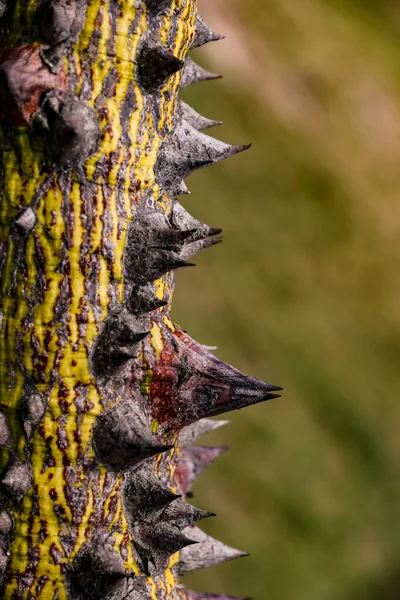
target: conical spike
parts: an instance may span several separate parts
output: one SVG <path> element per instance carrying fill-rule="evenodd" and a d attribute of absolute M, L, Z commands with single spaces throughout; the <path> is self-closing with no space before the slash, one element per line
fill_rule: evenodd
<path fill-rule="evenodd" d="M 36 225 L 37 221 L 36 215 L 32 208 L 29 207 L 23 211 L 23 213 L 19 216 L 15 222 L 15 224 L 20 231 L 24 233 L 28 233 L 32 231 Z"/>
<path fill-rule="evenodd" d="M 195 24 L 195 36 L 191 46 L 191 50 L 192 49 L 199 47 L 210 42 L 217 41 L 225 38 L 225 36 L 215 33 L 202 18 L 199 14 L 197 14 Z"/>
<path fill-rule="evenodd" d="M 189 57 L 187 57 L 183 68 L 180 86 L 182 89 L 192 84 L 204 81 L 211 80 L 219 79 L 223 76 L 208 71 L 196 63 Z"/>
<path fill-rule="evenodd" d="M 138 407 L 127 401 L 121 401 L 107 411 L 97 417 L 93 434 L 93 443 L 98 460 L 117 472 L 124 472 L 139 464 L 145 460 L 157 454 L 171 450 L 172 446 L 162 445 L 149 431 L 149 426 Z"/>
<path fill-rule="evenodd" d="M 154 281 L 160 278 L 167 272 L 181 268 L 195 266 L 194 264 L 181 259 L 179 255 L 171 251 L 153 248 L 144 255 L 135 254 L 131 251 L 125 256 L 126 274 L 127 278 L 132 280 L 140 284 L 144 284 L 150 281 Z"/>
<path fill-rule="evenodd" d="M 196 255 L 199 251 L 205 250 L 223 241 L 223 238 L 206 238 L 208 239 L 200 240 L 196 241 L 189 244 L 185 245 L 180 253 L 180 257 L 185 260 L 189 259 Z"/>
<path fill-rule="evenodd" d="M 222 121 L 214 120 L 209 119 L 201 115 L 194 109 L 189 105 L 182 101 L 180 101 L 180 111 L 183 119 L 189 123 L 194 128 L 199 131 L 212 127 L 222 125 Z"/>
<path fill-rule="evenodd" d="M 159 517 L 159 519 L 171 526 L 177 527 L 179 530 L 183 530 L 198 521 L 215 516 L 215 514 L 210 512 L 204 511 L 195 507 L 180 499 L 178 499 L 165 508 Z"/>
<path fill-rule="evenodd" d="M 20 502 L 24 496 L 31 487 L 33 482 L 31 469 L 29 464 L 18 460 L 14 459 L 8 468 L 5 475 L 2 480 L 2 484 L 15 501 Z"/>
<path fill-rule="evenodd" d="M 148 402 L 154 418 L 167 430 L 178 430 L 205 417 L 211 417 L 278 397 L 276 392 L 282 389 L 268 383 L 264 383 L 241 372 L 220 360 L 178 328 L 172 331 L 165 325 L 161 323 L 163 342 L 163 350 L 158 357 L 145 349 L 144 360 L 152 373 L 152 379 L 149 387 Z"/>
<path fill-rule="evenodd" d="M 158 213 L 142 214 L 129 229 L 125 255 L 124 268 L 126 278 L 139 286 L 156 280 L 169 271 L 193 265 L 181 259 L 179 253 L 184 243 L 195 232 L 189 230 L 185 231 L 169 228 L 165 218 L 159 219 Z"/>
<path fill-rule="evenodd" d="M 136 356 L 140 346 L 140 342 L 149 334 L 148 325 L 147 321 L 138 319 L 133 315 L 129 313 L 127 309 L 123 309 L 110 314 L 103 324 L 102 329 L 96 341 L 92 356 L 92 365 L 93 371 L 96 376 L 110 376 L 121 367 L 125 365 L 128 360 Z"/>
<path fill-rule="evenodd" d="M 124 497 L 125 503 L 129 510 L 132 521 L 142 523 L 149 518 L 155 513 L 157 513 L 170 503 L 180 498 L 180 496 L 174 493 L 158 479 L 154 476 L 154 471 L 151 465 L 144 464 L 131 474 L 128 479 L 124 489 Z"/>
<path fill-rule="evenodd" d="M 160 568 L 165 564 L 165 560 L 173 554 L 187 547 L 192 546 L 197 544 L 197 541 L 191 539 L 173 527 L 166 524 L 143 528 L 140 532 L 140 543 L 151 550 L 157 566 Z"/>
<path fill-rule="evenodd" d="M 190 239 L 194 241 L 220 234 L 223 231 L 219 228 L 214 228 L 207 225 L 196 219 L 185 210 L 179 202 L 175 201 L 171 213 L 171 222 L 174 227 L 183 230 L 195 230 L 195 232 Z"/>
<path fill-rule="evenodd" d="M 115 551 L 113 547 L 115 543 L 113 534 L 107 531 L 101 531 L 100 533 L 96 532 L 95 538 L 90 549 L 91 564 L 93 572 L 99 575 L 107 575 L 124 577 L 127 574 L 121 557 L 119 553 Z"/>
<path fill-rule="evenodd" d="M 11 432 L 7 417 L 4 413 L 0 412 L 0 448 L 4 448 L 8 446 L 11 442 L 12 437 Z"/>
<path fill-rule="evenodd" d="M 45 397 L 41 394 L 34 392 L 32 393 L 28 393 L 23 396 L 19 409 L 20 414 L 23 421 L 23 425 L 28 441 L 30 441 L 38 424 L 40 423 L 43 418 L 46 411 L 47 405 Z"/>
<path fill-rule="evenodd" d="M 90 543 L 83 547 L 74 562 L 73 568 L 67 570 L 66 575 L 71 592 L 71 597 L 79 599 L 89 598 L 93 600 L 124 600 L 127 596 L 127 585 L 128 579 L 121 556 L 114 549 L 115 540 L 113 534 L 103 529 L 96 529 L 94 537 Z"/>
<path fill-rule="evenodd" d="M 155 293 L 151 284 L 140 286 L 135 286 L 131 289 L 126 301 L 126 305 L 129 311 L 137 317 L 140 317 L 148 313 L 163 307 L 167 305 L 167 302 L 158 298 Z"/>
<path fill-rule="evenodd" d="M 154 92 L 159 88 L 174 74 L 184 67 L 185 63 L 175 56 L 158 40 L 149 37 L 144 43 L 139 51 L 137 62 L 137 77 L 140 84 L 146 92 Z"/>
<path fill-rule="evenodd" d="M 176 461 L 175 476 L 183 493 L 188 494 L 191 492 L 193 484 L 203 471 L 210 466 L 212 462 L 229 449 L 225 446 L 218 447 L 200 446 L 192 446 L 182 449 L 182 455 Z"/>
<path fill-rule="evenodd" d="M 218 565 L 227 561 L 247 556 L 248 554 L 230 547 L 215 539 L 209 536 L 197 527 L 191 527 L 184 531 L 185 535 L 197 542 L 197 544 L 186 548 L 181 551 L 178 563 L 176 567 L 178 572 L 182 574 Z"/>
<path fill-rule="evenodd" d="M 204 435 L 230 423 L 230 421 L 226 420 L 217 420 L 209 419 L 205 418 L 191 425 L 182 429 L 179 434 L 179 443 L 181 447 L 189 446 L 195 442 L 198 439 Z"/>
<path fill-rule="evenodd" d="M 167 190 L 173 189 L 178 183 L 197 170 L 226 159 L 249 148 L 249 145 L 233 146 L 199 132 L 183 119 L 176 128 L 173 136 L 165 143 L 160 148 L 155 169 L 157 182 Z"/>
<path fill-rule="evenodd" d="M 12 528 L 13 523 L 11 515 L 5 510 L 0 511 L 0 536 L 4 536 L 9 534 Z"/>
<path fill-rule="evenodd" d="M 54 0 L 43 0 L 38 7 L 37 22 L 41 37 L 52 47 L 67 41 L 69 37 L 77 33 L 75 23 L 77 19 L 77 12 L 81 11 L 77 2 Z"/>
<path fill-rule="evenodd" d="M 162 12 L 171 6 L 172 2 L 172 0 L 144 0 L 146 5 L 149 12 L 152 16 L 156 15 Z"/>
<path fill-rule="evenodd" d="M 172 189 L 171 188 L 171 192 L 174 196 L 181 195 L 190 195 L 191 193 L 183 180 L 178 184 Z"/>
<path fill-rule="evenodd" d="M 241 598 L 223 595 L 215 594 L 211 594 L 200 592 L 196 592 L 188 590 L 180 590 L 183 600 L 253 600 L 250 598 Z"/>

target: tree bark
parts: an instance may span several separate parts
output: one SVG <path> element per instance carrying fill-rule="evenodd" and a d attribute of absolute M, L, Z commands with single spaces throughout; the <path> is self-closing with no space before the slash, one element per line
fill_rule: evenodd
<path fill-rule="evenodd" d="M 199 19 L 195 0 L 29 0 L 18 0 L 2 6 L 0 73 L 1 214 L 0 223 L 1 311 L 0 354 L 0 427 L 1 463 L 0 564 L 3 599 L 84 600 L 200 599 L 212 597 L 178 589 L 178 575 L 242 555 L 205 535 L 193 523 L 209 515 L 184 501 L 196 476 L 223 450 L 190 446 L 201 434 L 225 422 L 211 421 L 209 417 L 273 397 L 277 388 L 254 379 L 221 362 L 172 323 L 169 314 L 175 269 L 184 265 L 198 251 L 219 242 L 218 231 L 192 218 L 174 197 L 185 190 L 184 178 L 196 169 L 228 157 L 245 147 L 228 146 L 198 131 L 215 124 L 179 101 L 179 87 L 214 77 L 187 58 L 188 49 L 219 38 Z"/>

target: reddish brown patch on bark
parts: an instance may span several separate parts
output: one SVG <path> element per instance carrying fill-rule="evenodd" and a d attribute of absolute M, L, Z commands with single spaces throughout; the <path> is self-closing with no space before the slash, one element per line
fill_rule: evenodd
<path fill-rule="evenodd" d="M 9 50 L 0 55 L 0 120 L 15 126 L 27 126 L 33 114 L 39 107 L 46 94 L 53 90 L 61 97 L 66 90 L 67 85 L 65 71 L 63 65 L 57 74 L 51 73 L 48 67 L 42 60 L 40 53 L 40 46 L 24 45 Z"/>

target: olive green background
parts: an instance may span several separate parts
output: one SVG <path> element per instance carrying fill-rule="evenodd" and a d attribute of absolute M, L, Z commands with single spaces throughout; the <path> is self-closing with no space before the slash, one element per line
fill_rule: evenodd
<path fill-rule="evenodd" d="M 201 343 L 218 346 L 218 356 L 248 373 L 285 388 L 283 398 L 230 415 L 232 424 L 205 438 L 205 443 L 228 444 L 232 447 L 196 484 L 195 504 L 219 514 L 204 525 L 206 530 L 228 544 L 249 551 L 252 556 L 184 578 L 185 584 L 196 589 L 266 600 L 386 600 L 400 597 L 400 3 L 381 0 L 199 0 L 201 13 L 228 39 L 196 51 L 196 58 L 209 68 L 224 72 L 224 80 L 199 84 L 186 91 L 183 97 L 208 117 L 224 119 L 224 126 L 210 132 L 231 143 L 254 143 L 249 151 L 194 175 L 187 181 L 193 194 L 181 201 L 195 216 L 224 229 L 224 243 L 198 256 L 197 267 L 178 274 L 173 314 L 176 321 Z"/>

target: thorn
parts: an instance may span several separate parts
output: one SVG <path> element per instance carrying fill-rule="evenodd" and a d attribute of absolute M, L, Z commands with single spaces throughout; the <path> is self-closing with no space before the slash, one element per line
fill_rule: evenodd
<path fill-rule="evenodd" d="M 197 12 L 195 24 L 195 34 L 194 39 L 192 43 L 191 48 L 192 49 L 199 47 L 210 42 L 217 41 L 224 39 L 225 36 L 215 33 L 202 18 Z"/>
<path fill-rule="evenodd" d="M 140 542 L 148 548 L 153 551 L 156 564 L 160 567 L 164 563 L 165 565 L 165 559 L 179 551 L 190 546 L 196 545 L 197 541 L 190 539 L 180 532 L 167 524 L 163 524 L 141 529 L 140 534 Z"/>
<path fill-rule="evenodd" d="M 0 448 L 4 448 L 8 446 L 11 442 L 12 438 L 11 431 L 6 415 L 4 413 L 0 412 Z"/>
<path fill-rule="evenodd" d="M 63 167 L 76 167 L 84 163 L 89 157 L 97 152 L 100 139 L 100 130 L 96 111 L 87 104 L 73 96 L 64 96 L 62 101 L 55 97 L 46 98 L 41 107 L 42 122 L 47 124 L 46 132 L 50 149 L 59 163 Z"/>
<path fill-rule="evenodd" d="M 192 84 L 200 82 L 209 80 L 213 80 L 222 78 L 222 76 L 208 71 L 197 64 L 189 57 L 187 57 L 182 71 L 181 83 L 180 84 L 181 89 L 185 88 Z"/>
<path fill-rule="evenodd" d="M 204 519 L 216 516 L 214 513 L 204 511 L 195 507 L 180 499 L 178 499 L 166 507 L 158 518 L 158 520 L 162 521 L 170 526 L 177 527 L 180 531 L 186 528 L 196 522 Z"/>
<path fill-rule="evenodd" d="M 14 459 L 2 480 L 2 484 L 15 501 L 19 502 L 31 487 L 33 482 L 31 469 L 28 463 Z"/>
<path fill-rule="evenodd" d="M 32 439 L 35 430 L 43 418 L 47 408 L 47 404 L 44 396 L 38 393 L 27 393 L 22 398 L 19 409 L 20 415 L 23 421 L 23 425 L 28 441 Z"/>
<path fill-rule="evenodd" d="M 110 314 L 104 322 L 102 328 L 94 346 L 92 356 L 92 368 L 95 375 L 99 377 L 111 375 L 125 365 L 131 358 L 135 358 L 140 347 L 140 343 L 149 335 L 148 322 L 137 318 L 125 309 L 123 309 Z"/>
<path fill-rule="evenodd" d="M 13 525 L 13 521 L 11 516 L 6 510 L 2 510 L 0 513 L 0 536 L 5 536 L 9 534 L 11 530 Z"/>
<path fill-rule="evenodd" d="M 227 420 L 216 420 L 204 418 L 197 422 L 182 429 L 179 434 L 179 443 L 181 447 L 189 446 L 202 436 L 219 428 L 229 424 L 231 422 Z"/>
<path fill-rule="evenodd" d="M 193 526 L 185 530 L 185 534 L 198 543 L 182 550 L 176 568 L 178 573 L 183 574 L 221 564 L 228 561 L 247 556 L 248 554 L 232 548 L 209 536 L 197 527 Z"/>
<path fill-rule="evenodd" d="M 148 464 L 143 464 L 128 477 L 124 490 L 124 499 L 132 519 L 135 522 L 142 523 L 147 520 L 154 514 L 159 512 L 172 502 L 182 497 L 174 493 L 155 476 L 153 466 Z"/>
<path fill-rule="evenodd" d="M 170 250 L 153 246 L 152 244 L 150 231 L 136 227 L 131 227 L 128 233 L 125 256 L 125 274 L 127 279 L 141 285 L 154 281 L 158 279 L 168 272 L 176 269 L 195 265 L 180 258 L 179 254 Z"/>
<path fill-rule="evenodd" d="M 190 446 L 182 449 L 182 454 L 177 460 L 175 474 L 183 493 L 186 495 L 192 491 L 193 484 L 203 471 L 207 468 L 220 456 L 230 448 L 223 446 L 219 447 L 199 446 Z"/>
<path fill-rule="evenodd" d="M 171 222 L 174 227 L 183 230 L 194 230 L 195 232 L 190 239 L 194 241 L 220 234 L 223 230 L 219 228 L 214 228 L 207 225 L 196 219 L 186 211 L 178 201 L 175 201 L 171 213 Z"/>
<path fill-rule="evenodd" d="M 138 465 L 145 460 L 158 454 L 171 450 L 174 446 L 162 445 L 149 431 L 149 426 L 138 407 L 129 401 L 120 401 L 109 410 L 96 418 L 93 435 L 93 443 L 98 460 L 113 470 L 119 473 L 124 472 Z"/>
<path fill-rule="evenodd" d="M 24 211 L 18 218 L 15 222 L 15 225 L 24 233 L 28 233 L 32 231 L 36 225 L 37 221 L 36 215 L 32 208 L 28 208 L 24 210 Z"/>
<path fill-rule="evenodd" d="M 168 305 L 167 301 L 160 299 L 155 295 L 152 284 L 148 284 L 140 286 L 134 286 L 130 292 L 126 304 L 129 312 L 133 313 L 136 317 L 140 317 L 148 313 Z"/>
<path fill-rule="evenodd" d="M 126 577 L 126 571 L 121 556 L 113 548 L 115 541 L 114 536 L 107 531 L 103 531 L 105 532 L 97 533 L 90 551 L 91 564 L 93 572 L 99 575 L 109 575 L 119 577 Z"/>
<path fill-rule="evenodd" d="M 137 77 L 140 84 L 146 92 L 154 92 L 159 88 L 174 74 L 183 68 L 185 63 L 175 56 L 158 40 L 149 37 L 143 44 L 139 52 L 137 59 Z"/>
<path fill-rule="evenodd" d="M 77 16 L 77 5 L 75 1 L 61 0 L 43 0 L 39 6 L 37 16 L 37 22 L 42 39 L 52 46 L 56 45 L 67 40 L 72 35 L 78 32 L 76 25 L 74 26 Z M 78 11 L 83 9 L 79 8 Z"/>
<path fill-rule="evenodd" d="M 222 121 L 214 120 L 209 119 L 201 115 L 194 109 L 189 105 L 182 101 L 180 101 L 180 111 L 183 119 L 189 123 L 193 127 L 199 131 L 212 127 L 222 125 Z"/>
<path fill-rule="evenodd" d="M 185 260 L 189 259 L 196 255 L 199 251 L 205 250 L 223 241 L 223 238 L 206 238 L 208 239 L 200 240 L 196 241 L 189 244 L 185 245 L 180 254 L 180 257 Z"/>
<path fill-rule="evenodd" d="M 75 560 L 73 568 L 66 571 L 69 586 L 73 597 L 78 599 L 89 598 L 93 600 L 124 600 L 127 596 L 127 590 L 128 574 L 125 570 L 122 557 L 114 549 L 115 540 L 113 534 L 106 530 L 97 528 L 93 539 L 81 549 Z"/>
<path fill-rule="evenodd" d="M 151 353 L 145 352 L 144 359 L 148 367 L 152 372 L 152 378 L 148 396 L 148 401 L 153 415 L 165 430 L 178 430 L 205 417 L 209 418 L 234 410 L 246 407 L 278 397 L 275 392 L 281 390 L 278 387 L 261 381 L 243 373 L 219 359 L 177 327 L 173 332 L 165 325 L 161 324 L 164 347 L 159 357 L 155 357 Z"/>
<path fill-rule="evenodd" d="M 162 144 L 159 151 L 155 168 L 156 180 L 164 189 L 170 190 L 195 171 L 226 159 L 249 148 L 249 145 L 233 146 L 199 132 L 187 122 L 183 120 L 177 125 L 174 133 L 168 141 Z"/>
<path fill-rule="evenodd" d="M 174 187 L 171 191 L 171 192 L 174 196 L 181 195 L 190 195 L 191 193 L 187 187 L 184 181 L 182 180 L 181 182 Z"/>

